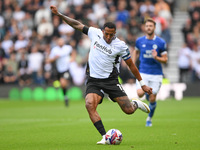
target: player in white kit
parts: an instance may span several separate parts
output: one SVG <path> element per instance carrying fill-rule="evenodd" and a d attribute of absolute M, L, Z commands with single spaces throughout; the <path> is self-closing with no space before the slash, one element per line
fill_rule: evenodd
<path fill-rule="evenodd" d="M 71 61 L 73 61 L 75 58 L 75 52 L 71 46 L 70 45 L 66 45 L 64 39 L 60 38 L 57 41 L 57 46 L 53 47 L 51 51 L 48 59 L 46 60 L 51 63 L 54 62 L 56 62 L 56 67 L 58 74 L 58 76 L 65 100 L 66 107 L 67 106 L 68 106 L 69 101 L 67 95 L 67 90 L 69 86 L 71 78 L 71 75 L 69 69 Z"/>
<path fill-rule="evenodd" d="M 132 61 L 128 47 L 124 42 L 120 40 L 115 36 L 116 30 L 116 25 L 110 22 L 105 23 L 103 30 L 98 29 L 93 27 L 88 27 L 84 25 L 78 21 L 68 17 L 58 12 L 56 6 L 51 6 L 51 11 L 58 16 L 68 24 L 74 28 L 86 34 L 90 38 L 91 42 L 88 64 L 86 71 L 88 76 L 86 92 L 85 101 L 87 110 L 91 120 L 96 128 L 102 136 L 102 140 L 96 143 L 99 144 L 106 144 L 105 140 L 105 136 L 106 132 L 100 117 L 97 111 L 97 107 L 102 101 L 104 96 L 104 92 L 108 94 L 109 98 L 113 101 L 118 103 L 124 113 L 131 114 L 135 112 L 137 108 L 138 108 L 147 113 L 151 112 L 150 111 L 148 105 L 138 100 L 134 100 L 130 101 L 127 96 L 122 87 L 118 81 L 119 68 L 119 64 L 122 58 L 126 63 L 129 67 L 131 71 L 139 81 L 145 93 L 151 94 L 153 89 L 145 85 L 143 81 L 137 68 Z"/>

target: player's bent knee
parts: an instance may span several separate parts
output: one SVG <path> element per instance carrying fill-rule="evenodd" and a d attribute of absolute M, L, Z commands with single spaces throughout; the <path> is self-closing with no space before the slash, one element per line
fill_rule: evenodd
<path fill-rule="evenodd" d="M 152 104 L 153 103 L 156 101 L 156 95 L 152 94 L 151 94 L 149 98 L 149 100 Z"/>
<path fill-rule="evenodd" d="M 93 103 L 91 102 L 93 101 L 86 100 L 85 106 L 88 111 L 94 110 L 95 108 Z"/>
<path fill-rule="evenodd" d="M 141 89 L 138 89 L 137 92 L 137 94 L 140 98 L 144 96 L 145 92 Z"/>
<path fill-rule="evenodd" d="M 86 100 L 85 107 L 88 109 L 92 108 L 92 103 L 87 101 Z"/>
<path fill-rule="evenodd" d="M 138 97 L 141 98 L 144 96 L 144 93 L 138 93 Z"/>

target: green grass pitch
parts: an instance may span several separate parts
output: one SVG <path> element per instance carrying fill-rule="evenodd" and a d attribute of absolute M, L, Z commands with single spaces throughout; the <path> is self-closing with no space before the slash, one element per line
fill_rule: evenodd
<path fill-rule="evenodd" d="M 127 115 L 123 113 L 118 105 L 105 99 L 102 104 L 98 106 L 98 111 L 102 118 L 106 130 L 113 128 L 119 129 L 123 135 L 123 139 L 121 145 L 96 145 L 97 141 L 101 140 L 101 137 L 91 122 L 87 113 L 84 100 L 76 102 L 75 101 L 71 102 L 69 107 L 65 107 L 64 102 L 59 101 L 49 102 L 45 101 L 41 102 L 28 101 L 18 101 L 0 100 L 0 150 L 200 150 L 200 98 L 185 98 L 181 101 L 177 101 L 173 99 L 169 99 L 165 101 L 158 101 L 156 112 L 153 121 L 153 127 L 145 127 L 145 122 L 147 115 L 138 109 L 133 115 Z"/>

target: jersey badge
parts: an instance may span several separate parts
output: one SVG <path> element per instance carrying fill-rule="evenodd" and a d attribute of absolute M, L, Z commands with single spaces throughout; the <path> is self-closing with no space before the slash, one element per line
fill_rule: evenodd
<path fill-rule="evenodd" d="M 146 47 L 145 43 L 144 45 L 143 43 L 142 47 Z"/>
<path fill-rule="evenodd" d="M 153 46 L 153 49 L 157 49 L 158 47 L 155 43 Z"/>

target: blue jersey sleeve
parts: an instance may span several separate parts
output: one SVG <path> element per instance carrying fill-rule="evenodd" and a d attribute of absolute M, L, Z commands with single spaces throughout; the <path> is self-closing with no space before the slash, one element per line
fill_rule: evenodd
<path fill-rule="evenodd" d="M 140 50 L 140 44 L 138 43 L 140 43 L 139 39 L 137 39 L 135 45 L 135 50 Z"/>
<path fill-rule="evenodd" d="M 161 53 L 165 51 L 166 51 L 166 49 L 167 45 L 165 41 L 161 39 Z"/>

